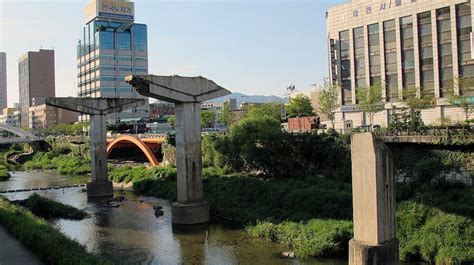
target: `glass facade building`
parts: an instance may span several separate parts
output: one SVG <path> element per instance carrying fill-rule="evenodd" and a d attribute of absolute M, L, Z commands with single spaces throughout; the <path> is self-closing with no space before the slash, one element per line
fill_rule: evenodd
<path fill-rule="evenodd" d="M 413 88 L 417 89 L 419 95 L 433 97 L 436 102 L 434 108 L 422 111 L 422 116 L 426 124 L 437 122 L 441 117 L 456 120 L 462 119 L 461 111 L 448 103 L 448 92 L 452 90 L 457 93 L 474 97 L 473 82 L 464 82 L 464 80 L 474 80 L 474 62 L 471 52 L 472 13 L 473 7 L 470 0 L 438 0 L 434 1 L 412 0 L 394 0 L 390 1 L 370 0 L 352 0 L 352 1 L 329 8 L 327 15 L 327 39 L 329 54 L 329 71 L 330 81 L 341 87 L 340 100 L 341 107 L 336 115 L 336 119 L 354 121 L 354 126 L 364 125 L 366 118 L 358 109 L 355 96 L 358 89 L 377 84 L 382 86 L 385 110 L 376 114 L 376 123 L 387 125 L 390 121 L 390 110 L 403 107 L 403 94 L 406 89 Z"/>
<path fill-rule="evenodd" d="M 91 20 L 87 22 L 81 33 L 81 37 L 78 42 L 77 46 L 78 92 L 79 97 L 136 98 L 144 98 L 136 92 L 124 80 L 125 76 L 133 74 L 144 75 L 148 74 L 148 53 L 147 26 L 143 24 L 134 23 L 133 18 L 118 18 L 102 17 L 98 15 Z M 148 98 L 145 98 L 146 102 L 143 106 L 136 108 L 126 110 L 120 113 L 115 113 L 107 115 L 107 123 L 114 123 L 132 119 L 149 118 Z M 87 117 L 83 116 L 79 119 L 87 119 Z"/>

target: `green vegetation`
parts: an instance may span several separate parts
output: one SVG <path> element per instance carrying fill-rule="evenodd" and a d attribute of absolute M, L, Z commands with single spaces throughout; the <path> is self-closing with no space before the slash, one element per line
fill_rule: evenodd
<path fill-rule="evenodd" d="M 111 263 L 93 254 L 87 253 L 85 247 L 74 241 L 69 238 L 50 226 L 46 221 L 35 216 L 29 211 L 23 207 L 11 203 L 2 197 L 0 197 L 0 222 L 10 234 L 17 238 L 22 244 L 41 258 L 45 263 L 52 264 L 111 264 Z"/>
<path fill-rule="evenodd" d="M 447 213 L 432 207 L 417 203 L 412 203 L 405 202 L 398 205 L 397 218 L 397 236 L 400 242 L 400 256 L 403 261 L 413 261 L 422 260 L 428 262 L 436 262 L 436 264 L 474 264 L 474 221 L 470 218 Z"/>
<path fill-rule="evenodd" d="M 78 220 L 84 219 L 88 216 L 86 212 L 71 206 L 63 204 L 47 198 L 45 198 L 36 194 L 34 194 L 23 200 L 17 201 L 18 204 L 28 209 L 36 215 L 45 218 L 58 218 Z"/>
<path fill-rule="evenodd" d="M 216 113 L 214 111 L 210 110 L 202 110 L 200 116 L 201 114 L 201 118 L 200 123 L 202 128 L 210 128 L 214 127 L 215 117 Z"/>
<path fill-rule="evenodd" d="M 89 173 L 91 171 L 90 166 L 90 161 L 82 157 L 71 154 L 71 150 L 67 148 L 58 148 L 51 151 L 45 152 L 37 152 L 32 158 L 32 159 L 24 163 L 23 167 L 27 170 L 40 169 L 46 170 L 47 169 L 56 169 L 57 172 L 61 174 L 73 175 L 77 175 Z"/>
<path fill-rule="evenodd" d="M 472 264 L 474 260 L 474 221 L 469 218 L 447 213 L 432 207 L 412 202 L 404 202 L 399 205 L 397 211 L 397 237 L 400 242 L 400 258 L 404 261 L 415 261 L 436 262 L 436 264 Z M 304 223 L 286 222 L 275 224 L 268 222 L 259 222 L 255 225 L 246 228 L 251 236 L 272 242 L 282 244 L 290 248 L 299 257 L 314 256 L 330 256 L 346 250 L 349 239 L 353 237 L 352 222 L 348 221 L 324 220 L 314 219 Z"/>
<path fill-rule="evenodd" d="M 0 181 L 5 181 L 9 179 L 10 177 L 10 175 L 6 166 L 0 164 Z"/>
<path fill-rule="evenodd" d="M 359 107 L 362 111 L 368 115 L 369 119 L 369 124 L 372 125 L 373 123 L 373 118 L 376 113 L 383 109 L 382 96 L 382 89 L 381 84 L 377 84 L 363 88 L 361 88 L 356 90 L 356 98 L 359 103 Z"/>
<path fill-rule="evenodd" d="M 330 120 L 332 124 L 332 128 L 334 129 L 335 118 L 335 114 L 336 110 L 339 106 L 339 94 L 340 88 L 336 85 L 331 85 L 328 78 L 324 78 L 323 87 L 318 99 L 320 105 L 319 112 L 324 115 Z"/>
<path fill-rule="evenodd" d="M 45 128 L 44 133 L 47 136 L 53 135 L 51 136 L 63 135 L 61 136 L 68 135 L 82 135 L 83 133 L 84 127 L 88 127 L 88 123 L 76 123 L 74 124 L 60 124 L 49 126 L 46 130 Z"/>
<path fill-rule="evenodd" d="M 307 96 L 302 94 L 300 94 L 295 97 L 291 98 L 289 103 L 285 108 L 287 115 L 287 117 L 301 117 L 310 116 L 314 115 L 313 110 L 311 103 L 311 99 Z"/>
<path fill-rule="evenodd" d="M 347 250 L 348 244 L 353 235 L 352 225 L 352 221 L 328 220 L 313 219 L 306 223 L 286 222 L 275 224 L 268 222 L 259 222 L 254 226 L 246 228 L 250 236 L 275 243 L 279 243 L 288 247 L 294 252 L 297 257 L 318 256 L 332 256 Z"/>

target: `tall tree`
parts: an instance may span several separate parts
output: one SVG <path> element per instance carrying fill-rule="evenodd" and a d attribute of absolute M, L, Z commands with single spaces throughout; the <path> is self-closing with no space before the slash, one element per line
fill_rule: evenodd
<path fill-rule="evenodd" d="M 220 122 L 226 125 L 227 126 L 231 125 L 230 124 L 231 117 L 232 113 L 230 109 L 230 104 L 227 102 L 225 102 L 223 106 L 223 111 L 221 116 L 220 117 Z"/>
<path fill-rule="evenodd" d="M 460 108 L 463 110 L 465 117 L 464 117 L 466 122 L 473 113 L 474 115 L 474 97 L 468 96 L 468 92 L 474 89 L 474 78 L 459 78 L 457 81 L 460 87 L 460 93 L 456 94 L 453 87 L 448 88 L 448 99 L 451 104 Z"/>
<path fill-rule="evenodd" d="M 369 116 L 369 122 L 371 126 L 373 122 L 373 118 L 375 114 L 383 109 L 382 96 L 382 92 L 381 85 L 376 84 L 356 91 L 356 97 L 359 103 L 359 109 L 361 110 Z"/>
<path fill-rule="evenodd" d="M 210 128 L 214 127 L 215 117 L 215 112 L 211 110 L 202 110 L 201 113 L 201 127 L 204 128 Z"/>
<path fill-rule="evenodd" d="M 260 118 L 267 117 L 275 119 L 279 121 L 280 121 L 281 117 L 281 110 L 283 107 L 283 105 L 279 103 L 266 103 L 257 105 L 250 104 L 246 105 L 243 109 L 245 113 L 243 117 L 241 118 Z"/>
<path fill-rule="evenodd" d="M 286 111 L 288 117 L 303 117 L 310 116 L 314 115 L 313 110 L 310 99 L 308 96 L 301 94 L 295 96 L 294 98 L 290 98 L 289 104 L 285 106 Z"/>
<path fill-rule="evenodd" d="M 421 110 L 434 106 L 434 97 L 427 95 L 422 94 L 424 93 L 419 93 L 417 87 L 410 87 L 403 90 L 403 95 L 406 106 L 408 107 L 409 113 L 408 115 L 410 124 L 408 124 L 412 130 L 417 131 L 423 124 L 421 116 Z"/>
<path fill-rule="evenodd" d="M 335 118 L 335 112 L 339 105 L 339 96 L 340 88 L 336 85 L 330 84 L 328 78 L 324 78 L 324 82 L 323 85 L 322 90 L 319 96 L 319 106 L 320 104 L 319 110 L 322 114 L 326 115 L 331 122 L 334 130 L 335 124 L 334 125 Z"/>

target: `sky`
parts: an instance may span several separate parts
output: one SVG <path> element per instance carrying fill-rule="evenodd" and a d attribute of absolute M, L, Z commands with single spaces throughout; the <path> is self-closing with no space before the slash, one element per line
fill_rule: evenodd
<path fill-rule="evenodd" d="M 279 0 L 255 1 L 250 0 L 216 1 L 191 0 L 183 1 L 165 1 L 135 0 L 135 22 L 148 24 L 148 39 L 149 73 L 161 75 L 202 76 L 211 79 L 228 90 L 253 95 L 269 95 L 284 96 L 287 87 L 293 83 L 298 91 L 310 90 L 311 84 L 319 83 L 328 73 L 325 13 L 329 6 L 346 1 L 342 0 L 283 1 Z M 7 53 L 7 71 L 8 105 L 18 102 L 18 59 L 28 51 L 36 51 L 41 48 L 55 50 L 56 88 L 56 96 L 77 96 L 76 46 L 80 32 L 84 24 L 84 8 L 88 0 L 51 1 L 31 0 L 27 1 L 11 0 L 0 0 L 0 51 Z"/>

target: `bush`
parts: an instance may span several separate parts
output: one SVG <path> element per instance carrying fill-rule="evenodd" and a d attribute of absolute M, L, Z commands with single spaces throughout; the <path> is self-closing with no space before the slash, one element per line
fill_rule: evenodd
<path fill-rule="evenodd" d="M 314 256 L 321 257 L 334 255 L 347 250 L 348 242 L 352 237 L 353 232 L 352 227 L 352 222 L 348 221 L 327 220 L 313 219 L 306 223 L 285 222 L 278 224 L 274 224 L 267 222 L 259 222 L 254 226 L 247 228 L 248 233 L 253 237 L 284 245 L 292 249 L 297 257 L 301 257 Z"/>
<path fill-rule="evenodd" d="M 449 214 L 435 208 L 421 204 L 412 202 L 404 202 L 399 205 L 397 213 L 397 236 L 400 242 L 400 256 L 403 261 L 415 261 L 420 259 L 426 262 L 435 262 L 441 264 L 472 264 L 474 261 L 474 221 L 469 218 L 453 214 Z"/>
<path fill-rule="evenodd" d="M 25 199 L 26 200 L 17 201 L 17 203 L 24 207 L 28 208 L 31 211 L 36 215 L 45 218 L 60 218 L 78 220 L 84 219 L 88 216 L 87 213 L 74 207 L 60 203 L 50 199 L 42 197 L 36 194 L 34 194 Z"/>
<path fill-rule="evenodd" d="M 111 263 L 95 255 L 87 253 L 85 247 L 74 241 L 69 238 L 50 226 L 44 220 L 34 216 L 30 211 L 20 206 L 10 203 L 2 197 L 0 197 L 0 222 L 10 234 L 17 238 L 22 244 L 33 252 L 47 264 L 111 264 Z"/>
<path fill-rule="evenodd" d="M 0 181 L 5 181 L 9 179 L 10 177 L 10 175 L 6 166 L 0 164 Z"/>
<path fill-rule="evenodd" d="M 23 167 L 27 170 L 40 169 L 46 170 L 49 169 L 56 169 L 58 173 L 62 174 L 75 175 L 85 174 L 91 172 L 90 165 L 90 161 L 80 157 L 67 154 L 61 154 L 56 151 L 51 151 L 47 152 L 39 152 L 34 155 L 32 159 L 24 163 Z M 62 149 L 58 151 L 65 152 L 66 149 Z"/>

